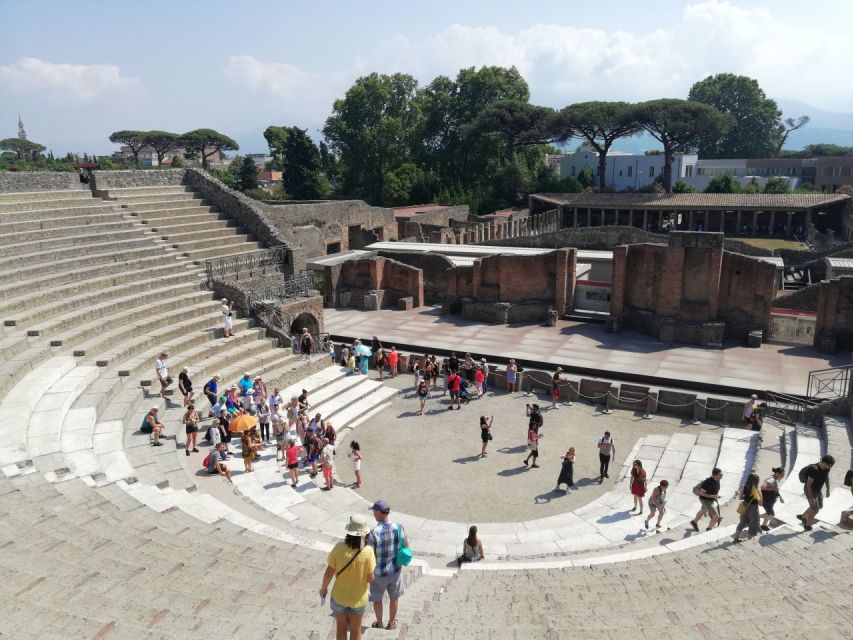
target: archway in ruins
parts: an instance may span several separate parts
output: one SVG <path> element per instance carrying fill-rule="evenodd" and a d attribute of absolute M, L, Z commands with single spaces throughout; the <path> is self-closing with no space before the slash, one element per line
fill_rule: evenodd
<path fill-rule="evenodd" d="M 307 312 L 303 312 L 296 317 L 291 324 L 290 329 L 290 334 L 301 334 L 303 329 L 306 327 L 313 336 L 319 333 L 319 323 L 313 314 Z"/>

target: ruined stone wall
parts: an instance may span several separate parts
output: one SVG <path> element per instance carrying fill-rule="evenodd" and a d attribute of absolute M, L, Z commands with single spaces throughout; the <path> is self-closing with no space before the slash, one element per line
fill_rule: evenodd
<path fill-rule="evenodd" d="M 76 172 L 21 171 L 1 171 L 0 176 L 0 193 L 13 193 L 63 190 L 75 190 L 83 187 Z"/>
<path fill-rule="evenodd" d="M 543 255 L 525 256 L 501 254 L 480 258 L 474 261 L 471 299 L 463 301 L 463 318 L 491 322 L 519 322 L 539 320 L 548 320 L 548 311 L 554 309 L 558 318 L 571 311 L 574 299 L 576 263 L 576 251 L 572 249 L 560 249 Z M 457 281 L 457 295 L 468 298 L 459 294 L 459 284 Z"/>
<path fill-rule="evenodd" d="M 372 240 L 397 240 L 397 226 L 391 209 L 370 206 L 363 201 L 350 200 L 346 201 L 327 201 L 303 203 L 258 203 L 259 207 L 278 230 L 288 236 L 290 242 L 304 251 L 306 259 L 326 255 L 330 244 L 340 243 L 340 251 L 362 248 Z M 350 227 L 360 227 L 353 230 L 354 243 L 350 243 Z"/>
<path fill-rule="evenodd" d="M 194 168 L 184 170 L 165 170 L 161 172 L 174 171 L 184 171 L 183 184 L 189 186 L 201 196 L 206 203 L 228 214 L 244 229 L 262 243 L 270 247 L 284 246 L 289 248 L 288 254 L 289 274 L 305 269 L 305 257 L 302 251 L 293 245 L 283 233 L 264 212 L 259 202 L 229 188 L 223 183 L 206 172 Z M 159 173 L 153 171 L 145 173 Z"/>
<path fill-rule="evenodd" d="M 720 344 L 724 338 L 745 338 L 750 330 L 769 329 L 770 311 L 775 291 L 775 266 L 751 257 L 723 251 L 722 233 L 678 232 L 670 233 L 668 246 L 646 244 L 623 246 L 614 249 L 614 272 L 611 293 L 611 329 L 632 328 L 651 334 L 661 340 L 705 344 Z"/>
<path fill-rule="evenodd" d="M 819 292 L 815 333 L 815 347 L 819 350 L 825 352 L 850 352 L 853 348 L 853 275 L 821 282 L 819 286 Z"/>
<path fill-rule="evenodd" d="M 814 283 L 796 291 L 786 292 L 775 297 L 772 302 L 772 306 L 775 308 L 814 312 L 817 310 L 820 283 Z"/>
<path fill-rule="evenodd" d="M 153 169 L 149 170 L 136 169 L 132 170 L 95 170 L 90 173 L 90 186 L 94 192 L 112 189 L 157 186 L 177 186 L 183 183 L 187 169 Z"/>
<path fill-rule="evenodd" d="M 336 296 L 339 303 L 351 307 L 362 308 L 366 307 L 365 296 L 376 292 L 381 297 L 378 302 L 379 306 L 395 308 L 400 298 L 413 297 L 413 307 L 422 306 L 424 301 L 424 293 L 423 274 L 421 270 L 406 264 L 387 258 L 377 256 L 347 261 L 340 265 Z"/>
<path fill-rule="evenodd" d="M 588 250 L 611 250 L 615 247 L 621 245 L 648 243 L 667 244 L 669 235 L 648 232 L 638 228 L 629 226 L 605 226 L 574 229 L 567 228 L 553 233 L 547 233 L 536 236 L 519 237 L 485 241 L 481 243 L 486 245 L 543 248 L 573 247 Z M 722 245 L 725 250 L 755 256 L 770 256 L 774 253 L 769 250 L 752 246 L 737 240 L 725 238 Z"/>
<path fill-rule="evenodd" d="M 377 254 L 422 270 L 423 275 L 424 297 L 424 304 L 433 305 L 440 304 L 456 296 L 458 274 L 454 275 L 452 262 L 444 255 L 398 252 L 387 250 L 381 250 Z M 466 295 L 470 295 L 471 269 L 468 266 L 468 282 Z"/>
<path fill-rule="evenodd" d="M 763 330 L 765 336 L 769 336 L 770 312 L 772 307 L 775 290 L 775 266 L 740 254 L 725 252 L 723 258 L 719 289 L 718 319 L 726 323 L 724 335 L 728 338 L 742 337 L 753 330 Z"/>

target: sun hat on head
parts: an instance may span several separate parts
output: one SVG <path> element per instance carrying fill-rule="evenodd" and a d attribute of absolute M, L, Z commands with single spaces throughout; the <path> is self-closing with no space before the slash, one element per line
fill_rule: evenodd
<path fill-rule="evenodd" d="M 755 394 L 750 395 L 751 399 L 758 399 L 758 396 Z"/>
<path fill-rule="evenodd" d="M 222 379 L 222 377 L 218 374 L 217 374 L 213 376 L 214 380 L 219 381 L 223 380 Z"/>
<path fill-rule="evenodd" d="M 247 371 L 245 372 L 244 372 L 243 376 L 246 377 L 250 377 L 251 374 Z"/>
<path fill-rule="evenodd" d="M 157 406 L 152 406 L 150 410 L 151 411 L 158 411 L 159 409 L 159 407 Z"/>
<path fill-rule="evenodd" d="M 352 514 L 347 524 L 345 529 L 348 534 L 362 537 L 367 535 L 370 531 L 366 516 L 362 514 Z"/>
<path fill-rule="evenodd" d="M 221 300 L 221 302 L 227 302 L 228 300 L 228 298 L 224 297 Z"/>
<path fill-rule="evenodd" d="M 378 512 L 386 514 L 390 513 L 390 506 L 388 502 L 383 499 L 380 499 L 373 503 L 370 509 L 372 511 Z"/>

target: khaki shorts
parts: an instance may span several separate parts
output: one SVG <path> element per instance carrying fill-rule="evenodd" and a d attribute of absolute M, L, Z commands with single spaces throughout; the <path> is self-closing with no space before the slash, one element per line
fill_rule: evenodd
<path fill-rule="evenodd" d="M 700 503 L 702 507 L 709 516 L 713 518 L 719 516 L 719 512 L 715 500 L 708 500 L 700 498 Z"/>

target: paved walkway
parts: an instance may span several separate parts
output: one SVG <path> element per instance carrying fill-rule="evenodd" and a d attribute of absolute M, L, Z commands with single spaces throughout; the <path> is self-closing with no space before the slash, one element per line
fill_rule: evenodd
<path fill-rule="evenodd" d="M 805 395 L 809 371 L 846 364 L 850 361 L 848 354 L 824 355 L 809 347 L 769 344 L 756 349 L 733 345 L 718 349 L 687 345 L 665 344 L 634 331 L 611 334 L 605 333 L 603 325 L 562 321 L 552 328 L 534 324 L 512 325 L 492 325 L 462 320 L 460 316 L 441 316 L 439 307 L 422 307 L 409 311 L 383 310 L 371 312 L 349 309 L 325 309 L 325 329 L 333 334 L 366 338 L 377 334 L 385 344 L 429 345 L 434 348 L 541 361 L 566 365 L 599 369 L 601 377 L 630 373 L 658 377 L 671 381 L 688 380 L 735 387 Z"/>

